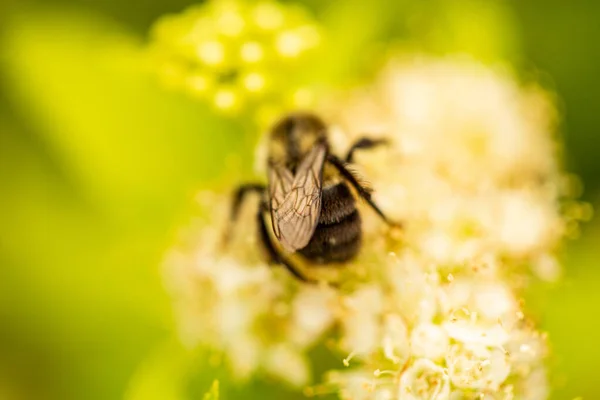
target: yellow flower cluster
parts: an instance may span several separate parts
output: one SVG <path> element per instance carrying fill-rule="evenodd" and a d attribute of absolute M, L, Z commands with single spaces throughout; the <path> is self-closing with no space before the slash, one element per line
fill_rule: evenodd
<path fill-rule="evenodd" d="M 249 2 L 238 0 L 226 0 L 209 2 L 191 8 L 180 14 L 167 16 L 160 19 L 153 27 L 151 49 L 162 81 L 170 87 L 183 90 L 193 96 L 206 101 L 220 111 L 239 114 L 245 110 L 255 110 L 259 113 L 278 112 L 281 106 L 294 107 L 307 106 L 312 96 L 301 85 L 298 72 L 304 57 L 320 43 L 320 30 L 302 8 L 269 1 Z"/>

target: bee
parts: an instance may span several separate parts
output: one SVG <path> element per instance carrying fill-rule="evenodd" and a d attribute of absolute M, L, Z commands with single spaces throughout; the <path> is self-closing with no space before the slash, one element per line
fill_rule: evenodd
<path fill-rule="evenodd" d="M 372 199 L 372 191 L 350 167 L 356 150 L 373 148 L 387 143 L 384 139 L 362 138 L 353 144 L 343 160 L 330 152 L 326 125 L 318 116 L 308 113 L 295 113 L 284 117 L 275 124 L 270 133 L 268 149 L 268 184 L 243 184 L 234 193 L 230 218 L 230 229 L 237 219 L 241 205 L 249 193 L 256 193 L 261 197 L 256 217 L 259 231 L 259 237 L 272 261 L 286 267 L 296 278 L 306 282 L 316 282 L 306 276 L 289 260 L 288 255 L 297 254 L 314 265 L 346 262 L 354 258 L 361 248 L 362 239 L 361 218 L 356 202 L 357 197 L 362 199 L 389 225 L 400 225 L 390 221 Z M 268 219 L 272 227 L 272 235 L 268 228 Z"/>

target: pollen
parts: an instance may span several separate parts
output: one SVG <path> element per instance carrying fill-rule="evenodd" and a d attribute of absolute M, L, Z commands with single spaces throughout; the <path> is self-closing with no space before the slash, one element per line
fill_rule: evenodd
<path fill-rule="evenodd" d="M 279 28 L 283 25 L 284 21 L 284 15 L 280 7 L 276 3 L 272 2 L 260 2 L 255 8 L 253 13 L 254 21 L 258 27 L 264 30 L 274 30 Z"/>
<path fill-rule="evenodd" d="M 276 40 L 276 48 L 280 55 L 291 58 L 296 57 L 302 52 L 303 48 L 303 39 L 297 32 L 289 32 L 284 32 L 279 35 Z"/>
<path fill-rule="evenodd" d="M 206 41 L 208 42 L 201 43 L 198 47 L 198 56 L 205 64 L 213 66 L 221 64 L 224 61 L 225 53 L 222 43 L 215 41 Z"/>
<path fill-rule="evenodd" d="M 236 93 L 232 90 L 222 89 L 217 91 L 214 98 L 215 105 L 219 108 L 225 110 L 233 109 L 236 105 L 237 98 Z"/>
<path fill-rule="evenodd" d="M 248 73 L 244 78 L 243 82 L 246 89 L 251 92 L 257 92 L 263 89 L 265 85 L 265 78 L 261 74 L 257 73 Z"/>
<path fill-rule="evenodd" d="M 253 41 L 247 42 L 242 45 L 240 50 L 240 54 L 241 58 L 244 62 L 251 63 L 255 63 L 263 59 L 264 55 L 264 50 L 260 43 Z"/>
<path fill-rule="evenodd" d="M 220 32 L 225 35 L 234 37 L 241 34 L 245 26 L 245 22 L 243 18 L 238 12 L 231 10 L 222 13 L 217 20 L 217 25 Z"/>
<path fill-rule="evenodd" d="M 350 363 L 350 361 L 356 354 L 355 352 L 351 352 L 347 357 L 343 359 L 343 365 L 347 367 L 349 367 Z"/>
<path fill-rule="evenodd" d="M 190 89 L 193 93 L 204 93 L 208 90 L 210 86 L 210 82 L 207 76 L 201 75 L 191 76 L 187 81 Z"/>
<path fill-rule="evenodd" d="M 295 107 L 300 108 L 307 108 L 314 104 L 315 99 L 314 98 L 314 92 L 307 88 L 301 88 L 297 90 L 292 94 L 292 101 Z"/>

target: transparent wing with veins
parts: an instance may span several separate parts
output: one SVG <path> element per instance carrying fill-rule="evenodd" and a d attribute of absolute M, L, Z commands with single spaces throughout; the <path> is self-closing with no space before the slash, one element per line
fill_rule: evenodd
<path fill-rule="evenodd" d="M 294 176 L 286 167 L 279 165 L 271 166 L 269 174 L 269 189 L 271 214 L 274 233 L 286 251 L 293 252 L 303 248 L 308 244 L 317 226 L 321 207 L 322 170 L 325 161 L 326 149 L 324 145 L 318 143 L 303 159 Z"/>

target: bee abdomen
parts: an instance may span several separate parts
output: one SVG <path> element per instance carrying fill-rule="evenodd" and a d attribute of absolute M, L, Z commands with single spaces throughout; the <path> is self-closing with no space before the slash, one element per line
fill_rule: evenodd
<path fill-rule="evenodd" d="M 345 262 L 354 257 L 360 248 L 361 240 L 361 217 L 356 207 L 355 200 L 345 183 L 341 183 L 323 190 L 321 214 L 318 225 L 308 245 L 298 252 L 315 263 Z"/>
<path fill-rule="evenodd" d="M 323 224 L 326 225 L 334 224 L 340 222 L 356 211 L 356 203 L 355 199 L 347 185 L 344 183 L 339 183 L 335 185 L 323 188 L 322 197 L 321 212 L 319 218 L 319 225 Z"/>

